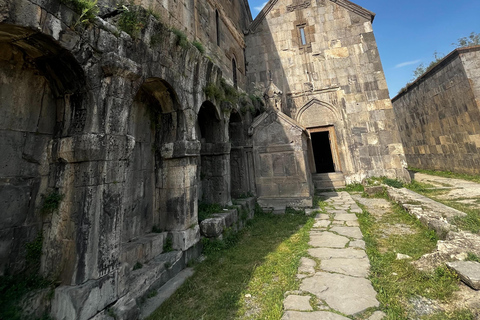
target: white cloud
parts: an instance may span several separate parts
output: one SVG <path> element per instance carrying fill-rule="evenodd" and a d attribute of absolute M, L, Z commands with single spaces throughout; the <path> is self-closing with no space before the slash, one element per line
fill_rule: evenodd
<path fill-rule="evenodd" d="M 263 8 L 267 3 L 268 2 L 264 2 L 262 5 L 254 7 L 255 10 L 257 11 L 261 11 Z"/>
<path fill-rule="evenodd" d="M 407 66 L 416 64 L 420 62 L 422 60 L 418 59 L 420 60 L 408 61 L 404 62 L 396 65 L 395 68 L 401 68 Z"/>

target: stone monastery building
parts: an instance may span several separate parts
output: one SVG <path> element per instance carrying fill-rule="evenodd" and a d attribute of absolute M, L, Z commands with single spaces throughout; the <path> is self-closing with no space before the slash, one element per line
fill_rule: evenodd
<path fill-rule="evenodd" d="M 39 272 L 59 284 L 52 299 L 44 306 L 54 319 L 107 319 L 107 309 L 116 311 L 117 319 L 137 319 L 139 311 L 137 301 L 152 289 L 157 288 L 200 254 L 200 236 L 210 233 L 199 226 L 198 202 L 231 205 L 233 199 L 252 195 L 263 208 L 282 212 L 286 206 L 311 207 L 315 183 L 326 176 L 352 183 L 374 175 L 408 180 L 404 154 L 372 28 L 373 13 L 347 0 L 270 0 L 253 22 L 247 0 L 137 0 L 118 4 L 119 0 L 99 0 L 86 7 L 77 0 L 0 0 L 0 271 L 0 275 L 20 274 L 32 268 L 26 260 L 26 244 L 42 243 Z M 247 199 L 235 201 L 250 213 L 253 202 Z"/>

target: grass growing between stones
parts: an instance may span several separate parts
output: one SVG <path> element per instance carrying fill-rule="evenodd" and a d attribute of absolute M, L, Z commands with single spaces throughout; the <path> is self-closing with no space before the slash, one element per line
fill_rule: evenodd
<path fill-rule="evenodd" d="M 302 213 L 278 215 L 263 213 L 256 213 L 255 219 L 241 231 L 235 243 L 228 247 L 217 250 L 211 250 L 205 261 L 195 266 L 195 274 L 185 282 L 183 286 L 168 300 L 148 318 L 149 320 L 160 319 L 280 319 L 283 309 L 284 292 L 297 289 L 299 284 L 295 277 L 299 263 L 301 257 L 306 255 L 309 237 L 309 230 L 313 224 L 313 218 L 308 218 Z"/>
<path fill-rule="evenodd" d="M 448 191 L 440 189 L 441 190 L 436 189 L 435 186 L 413 180 L 410 184 L 405 185 L 405 187 L 424 196 L 428 197 L 436 201 L 448 206 L 466 213 L 468 215 L 464 217 L 456 217 L 452 222 L 461 229 L 475 233 L 480 233 L 480 215 L 479 210 L 477 207 L 464 203 L 459 202 L 459 200 L 463 200 L 465 198 L 460 198 L 453 200 L 446 200 L 439 197 L 439 196 L 448 192 Z"/>
<path fill-rule="evenodd" d="M 443 301 L 451 297 L 458 288 L 458 281 L 455 275 L 445 267 L 438 268 L 431 272 L 424 272 L 420 271 L 410 264 L 410 260 L 397 260 L 397 253 L 406 254 L 415 259 L 426 253 L 431 252 L 435 247 L 437 239 L 436 235 L 422 225 L 399 206 L 393 206 L 393 209 L 378 219 L 372 215 L 362 206 L 363 213 L 358 215 L 360 225 L 367 247 L 367 251 L 371 264 L 370 280 L 378 293 L 377 298 L 380 302 L 382 310 L 387 314 L 387 319 L 411 319 L 412 315 L 409 307 L 411 299 L 418 297 Z M 471 313 L 462 310 L 450 315 L 444 314 L 440 315 L 436 314 L 422 319 L 473 319 Z M 395 233 L 389 234 L 384 231 L 399 224 L 408 228 L 409 232 L 401 234 Z"/>
<path fill-rule="evenodd" d="M 459 179 L 480 183 L 480 175 L 464 174 L 460 173 L 456 173 L 448 171 L 425 170 L 423 169 L 413 168 L 409 168 L 410 171 L 417 172 L 432 175 L 449 178 Z"/>

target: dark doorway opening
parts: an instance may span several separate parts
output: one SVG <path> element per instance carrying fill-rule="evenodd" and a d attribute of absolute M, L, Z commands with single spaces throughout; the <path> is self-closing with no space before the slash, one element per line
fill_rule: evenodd
<path fill-rule="evenodd" d="M 329 136 L 329 131 L 312 133 L 311 132 L 311 137 L 314 157 L 316 169 L 316 173 L 320 173 L 335 172 L 335 168 L 333 159 L 332 154 Z"/>

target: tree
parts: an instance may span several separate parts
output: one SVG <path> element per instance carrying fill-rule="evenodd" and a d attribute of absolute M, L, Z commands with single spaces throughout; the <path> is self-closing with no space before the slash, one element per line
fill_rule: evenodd
<path fill-rule="evenodd" d="M 436 51 L 434 51 L 434 60 L 430 62 L 428 66 L 427 66 L 423 63 L 417 66 L 417 67 L 413 72 L 413 74 L 414 78 L 410 81 L 414 81 L 425 73 L 427 72 L 437 65 L 444 57 L 444 55 L 439 53 Z"/>
<path fill-rule="evenodd" d="M 473 32 L 467 37 L 463 37 L 458 39 L 457 42 L 451 44 L 453 45 L 457 48 L 459 48 L 471 46 L 480 45 L 480 33 L 477 33 Z"/>

